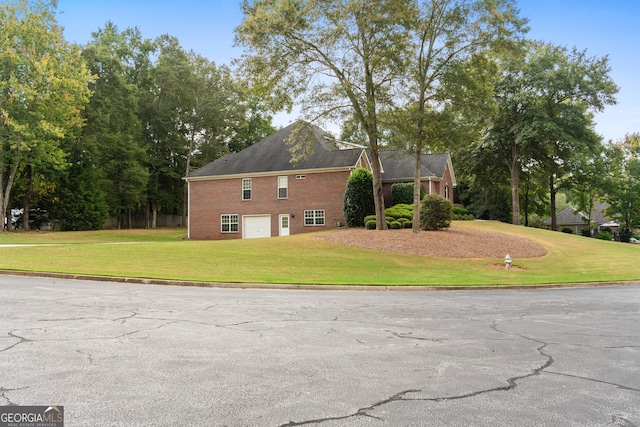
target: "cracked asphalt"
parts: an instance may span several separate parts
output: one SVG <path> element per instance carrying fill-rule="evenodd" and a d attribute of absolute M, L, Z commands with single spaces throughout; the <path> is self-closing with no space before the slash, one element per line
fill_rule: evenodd
<path fill-rule="evenodd" d="M 535 426 L 640 426 L 640 286 L 565 289 L 397 292 L 309 291 L 205 288 L 0 276 L 0 405 L 64 405 L 66 426 Z"/>

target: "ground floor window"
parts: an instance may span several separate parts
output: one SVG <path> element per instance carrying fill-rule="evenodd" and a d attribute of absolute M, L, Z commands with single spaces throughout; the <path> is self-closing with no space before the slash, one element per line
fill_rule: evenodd
<path fill-rule="evenodd" d="M 325 225 L 325 210 L 304 210 L 304 222 L 305 226 L 320 226 Z"/>
<path fill-rule="evenodd" d="M 238 232 L 239 230 L 238 224 L 239 224 L 239 214 L 221 214 L 221 233 L 227 233 Z"/>

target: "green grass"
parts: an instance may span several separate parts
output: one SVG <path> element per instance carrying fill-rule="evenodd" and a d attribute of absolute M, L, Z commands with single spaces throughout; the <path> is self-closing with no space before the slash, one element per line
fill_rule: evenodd
<path fill-rule="evenodd" d="M 560 233 L 493 222 L 459 221 L 453 225 L 522 236 L 542 244 L 549 251 L 545 257 L 514 260 L 515 269 L 508 271 L 495 265 L 502 265 L 502 259 L 447 259 L 380 252 L 345 246 L 320 239 L 313 233 L 263 239 L 220 241 L 187 241 L 184 229 L 99 231 L 94 232 L 42 233 L 0 233 L 0 244 L 52 244 L 56 246 L 14 247 L 0 247 L 0 269 L 86 274 L 93 275 L 217 282 L 360 285 L 516 285 L 585 282 L 640 281 L 640 245 L 622 244 Z"/>

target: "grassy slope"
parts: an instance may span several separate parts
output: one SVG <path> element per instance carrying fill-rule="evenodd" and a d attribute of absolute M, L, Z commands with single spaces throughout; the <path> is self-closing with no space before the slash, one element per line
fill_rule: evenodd
<path fill-rule="evenodd" d="M 467 285 L 524 284 L 640 280 L 640 245 L 623 244 L 492 222 L 455 222 L 457 226 L 518 235 L 536 241 L 547 248 L 548 253 L 545 257 L 514 260 L 514 265 L 522 269 L 508 271 L 495 267 L 503 259 L 445 259 L 379 252 L 348 247 L 316 238 L 312 233 L 281 238 L 223 241 L 183 241 L 184 230 L 163 230 L 103 231 L 87 233 L 0 233 L 0 243 L 56 243 L 60 246 L 26 247 L 0 247 L 0 269 L 22 270 L 203 281 L 234 282 L 318 284 L 430 285 Z M 94 244 L 101 242 L 144 242 L 125 244 Z"/>

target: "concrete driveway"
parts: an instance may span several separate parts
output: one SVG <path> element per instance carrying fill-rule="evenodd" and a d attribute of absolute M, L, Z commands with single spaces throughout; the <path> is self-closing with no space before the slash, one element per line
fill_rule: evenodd
<path fill-rule="evenodd" d="M 194 288 L 0 276 L 0 405 L 64 405 L 66 426 L 640 426 L 640 286 L 575 289 L 423 292 L 306 291 Z"/>

